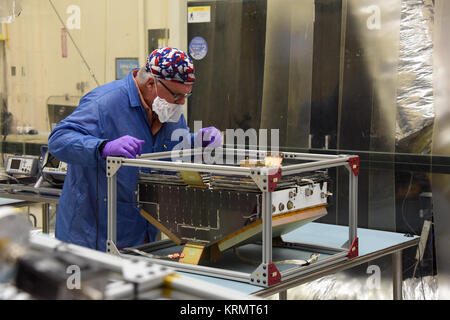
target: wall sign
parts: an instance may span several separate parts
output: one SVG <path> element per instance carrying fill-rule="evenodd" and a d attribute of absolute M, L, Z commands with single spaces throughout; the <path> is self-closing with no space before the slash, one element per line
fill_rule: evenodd
<path fill-rule="evenodd" d="M 137 58 L 116 58 L 116 80 L 118 80 L 122 79 L 126 77 L 128 73 L 134 69 L 139 68 L 139 59 Z"/>
<path fill-rule="evenodd" d="M 196 60 L 200 60 L 204 58 L 207 54 L 208 50 L 208 46 L 206 40 L 203 38 L 199 36 L 193 38 L 190 42 L 189 47 L 189 52 L 192 58 Z"/>
<path fill-rule="evenodd" d="M 211 7 L 209 6 L 196 6 L 194 7 L 188 7 L 188 23 L 207 23 L 211 21 Z"/>

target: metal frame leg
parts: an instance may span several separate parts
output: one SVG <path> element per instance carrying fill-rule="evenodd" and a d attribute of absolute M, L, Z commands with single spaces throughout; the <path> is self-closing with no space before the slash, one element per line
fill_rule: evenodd
<path fill-rule="evenodd" d="M 272 262 L 272 209 L 271 211 L 272 205 L 272 193 L 268 192 L 263 192 L 262 195 L 262 237 L 263 241 L 262 252 L 262 263 L 267 264 Z"/>
<path fill-rule="evenodd" d="M 117 237 L 117 203 L 117 176 L 115 173 L 110 176 L 109 175 L 107 179 L 108 187 L 108 216 L 107 235 L 106 252 L 112 254 L 116 255 L 120 255 L 119 251 L 116 245 Z"/>
<path fill-rule="evenodd" d="M 357 223 L 358 211 L 358 176 L 355 176 L 351 170 L 349 172 L 349 248 L 357 236 L 357 229 L 358 221 Z"/>
<path fill-rule="evenodd" d="M 393 282 L 393 299 L 396 300 L 403 300 L 402 291 L 402 283 L 403 279 L 402 274 L 402 250 L 395 252 L 392 254 Z"/>
<path fill-rule="evenodd" d="M 43 203 L 42 206 L 42 232 L 48 234 L 49 234 L 50 230 L 50 226 L 49 207 L 49 203 Z"/>
<path fill-rule="evenodd" d="M 280 291 L 279 294 L 279 300 L 287 300 L 287 290 L 282 290 L 284 291 Z"/>

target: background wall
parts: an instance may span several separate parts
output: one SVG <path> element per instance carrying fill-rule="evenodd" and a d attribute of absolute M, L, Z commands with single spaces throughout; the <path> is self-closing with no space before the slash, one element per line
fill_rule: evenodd
<path fill-rule="evenodd" d="M 120 57 L 137 57 L 141 66 L 145 62 L 148 51 L 148 29 L 169 29 L 170 38 L 167 44 L 186 50 L 186 0 L 171 0 L 167 1 L 151 0 L 130 0 L 125 2 L 120 0 L 21 0 L 23 12 L 14 22 L 8 25 L 9 42 L 0 41 L 5 48 L 4 57 L 0 49 L 1 71 L 4 70 L 0 90 L 7 99 L 8 110 L 13 116 L 12 133 L 15 133 L 17 127 L 32 127 L 44 135 L 48 135 L 50 129 L 48 125 L 46 103 L 49 96 L 71 96 L 80 97 L 97 86 L 115 80 L 115 58 Z M 67 57 L 62 56 L 62 25 L 55 8 L 83 56 L 83 59 L 68 35 L 66 35 Z M 70 9 L 79 7 L 79 21 L 76 12 Z"/>

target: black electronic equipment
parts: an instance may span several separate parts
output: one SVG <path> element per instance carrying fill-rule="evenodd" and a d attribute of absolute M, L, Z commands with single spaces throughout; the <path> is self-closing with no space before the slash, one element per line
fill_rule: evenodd
<path fill-rule="evenodd" d="M 64 182 L 67 171 L 67 163 L 61 161 L 51 154 L 48 150 L 48 146 L 41 146 L 41 152 L 43 159 L 41 165 L 41 177 L 46 181 L 53 184 L 60 184 Z"/>
<path fill-rule="evenodd" d="M 10 175 L 22 175 L 27 176 L 36 177 L 38 173 L 39 163 L 39 158 L 31 156 L 8 156 L 5 168 L 5 172 Z"/>

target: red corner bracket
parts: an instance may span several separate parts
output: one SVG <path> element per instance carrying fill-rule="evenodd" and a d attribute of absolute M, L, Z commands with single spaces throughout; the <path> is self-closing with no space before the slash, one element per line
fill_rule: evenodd
<path fill-rule="evenodd" d="M 358 244 L 358 238 L 356 238 L 354 239 L 349 251 L 348 256 L 349 259 L 352 259 L 358 256 L 359 255 Z"/>
<path fill-rule="evenodd" d="M 350 158 L 349 161 L 350 168 L 351 168 L 355 176 L 359 176 L 360 162 L 360 161 L 359 157 L 352 157 L 354 158 Z"/>
<path fill-rule="evenodd" d="M 282 172 L 281 168 L 278 168 L 277 172 L 275 174 L 271 175 L 268 176 L 269 180 L 268 182 L 269 192 L 271 192 L 275 191 L 275 189 L 278 183 L 280 182 L 282 174 L 281 174 Z"/>
<path fill-rule="evenodd" d="M 273 285 L 281 282 L 281 274 L 273 263 L 269 263 L 268 266 L 268 275 L 267 279 L 268 283 L 268 286 L 272 286 Z"/>

